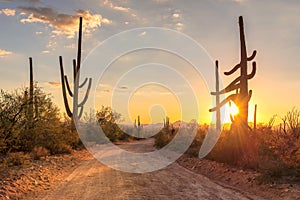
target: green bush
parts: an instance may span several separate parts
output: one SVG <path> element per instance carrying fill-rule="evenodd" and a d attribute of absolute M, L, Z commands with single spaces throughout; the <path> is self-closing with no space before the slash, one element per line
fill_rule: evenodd
<path fill-rule="evenodd" d="M 34 102 L 35 114 L 33 120 L 28 120 L 27 111 L 28 113 L 28 102 L 25 97 L 25 90 L 20 90 L 20 89 L 10 93 L 2 90 L 0 92 L 0 154 L 4 155 L 10 152 L 15 152 L 19 151 L 28 152 L 32 152 L 35 147 L 43 147 L 49 150 L 51 154 L 62 153 L 68 153 L 79 144 L 79 138 L 76 131 L 72 130 L 69 121 L 62 122 L 59 110 L 56 105 L 52 101 L 51 96 L 42 91 L 42 89 L 36 86 L 34 92 Z"/>

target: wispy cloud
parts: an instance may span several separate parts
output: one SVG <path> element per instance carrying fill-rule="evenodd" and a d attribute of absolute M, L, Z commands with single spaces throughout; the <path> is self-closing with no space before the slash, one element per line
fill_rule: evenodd
<path fill-rule="evenodd" d="M 48 84 L 51 84 L 49 85 L 56 87 L 58 87 L 62 84 L 59 82 L 48 82 Z"/>
<path fill-rule="evenodd" d="M 152 0 L 156 3 L 162 4 L 167 2 L 171 0 Z"/>
<path fill-rule="evenodd" d="M 42 52 L 43 54 L 47 54 L 51 52 L 48 50 L 43 50 Z"/>
<path fill-rule="evenodd" d="M 118 6 L 114 6 L 113 9 L 115 10 L 127 12 L 129 11 L 129 8 Z"/>
<path fill-rule="evenodd" d="M 176 23 L 175 27 L 177 31 L 182 31 L 184 28 L 184 24 L 180 22 Z"/>
<path fill-rule="evenodd" d="M 38 7 L 40 8 L 32 7 L 19 7 L 18 9 L 22 12 L 24 17 L 20 21 L 23 23 L 41 23 L 50 25 L 54 30 L 51 32 L 56 35 L 65 35 L 69 38 L 74 38 L 75 34 L 78 29 L 78 16 L 83 17 L 83 28 L 86 33 L 89 33 L 94 31 L 98 28 L 103 24 L 109 24 L 112 22 L 106 18 L 104 18 L 99 14 L 92 14 L 86 10 L 77 10 L 75 15 L 71 15 L 67 14 L 59 13 L 50 8 L 44 7 Z"/>
<path fill-rule="evenodd" d="M 175 18 L 180 18 L 180 14 L 178 13 L 173 13 L 172 17 Z"/>
<path fill-rule="evenodd" d="M 107 0 L 105 0 L 103 4 L 110 7 L 111 8 L 118 11 L 127 12 L 129 11 L 129 8 L 121 6 L 117 6 L 112 3 L 111 1 Z"/>
<path fill-rule="evenodd" d="M 6 50 L 0 49 L 0 57 L 6 56 L 12 54 L 12 52 Z"/>
<path fill-rule="evenodd" d="M 16 10 L 13 9 L 9 9 L 8 8 L 0 10 L 0 14 L 2 14 L 2 13 L 6 15 L 7 16 L 15 16 Z"/>
<path fill-rule="evenodd" d="M 145 36 L 147 32 L 145 31 L 141 33 L 140 32 L 139 36 Z"/>
<path fill-rule="evenodd" d="M 38 3 L 41 1 L 39 0 L 2 0 L 5 2 L 25 2 L 34 3 Z"/>
<path fill-rule="evenodd" d="M 247 1 L 248 0 L 231 0 L 238 3 L 243 3 Z"/>
<path fill-rule="evenodd" d="M 122 86 L 118 88 L 122 90 L 127 90 L 129 88 L 126 86 Z"/>
<path fill-rule="evenodd" d="M 102 92 L 109 93 L 112 91 L 108 89 L 103 89 L 105 90 L 101 90 Z"/>

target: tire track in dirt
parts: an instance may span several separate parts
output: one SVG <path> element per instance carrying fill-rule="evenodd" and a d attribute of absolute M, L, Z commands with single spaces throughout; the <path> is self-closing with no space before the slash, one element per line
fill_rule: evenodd
<path fill-rule="evenodd" d="M 60 199 L 99 199 L 104 200 L 109 199 L 122 200 L 159 199 L 196 200 L 202 199 L 213 200 L 236 200 L 263 199 L 252 195 L 246 194 L 228 187 L 224 187 L 199 174 L 194 173 L 188 170 L 176 163 L 174 163 L 161 170 L 153 172 L 141 174 L 135 174 L 118 171 L 110 168 L 91 158 L 85 161 L 77 168 L 67 176 L 64 182 L 58 184 L 56 188 L 31 199 L 57 200 Z M 142 141 L 129 144 L 122 144 L 122 148 L 134 151 L 141 152 L 146 149 L 149 151 L 152 147 L 152 141 Z"/>

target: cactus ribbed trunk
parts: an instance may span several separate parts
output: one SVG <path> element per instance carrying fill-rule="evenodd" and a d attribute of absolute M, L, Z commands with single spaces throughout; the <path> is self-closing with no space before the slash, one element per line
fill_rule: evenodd
<path fill-rule="evenodd" d="M 231 117 L 232 122 L 240 127 L 240 130 L 245 132 L 249 128 L 248 123 L 248 103 L 252 95 L 252 90 L 248 90 L 248 81 L 254 77 L 256 73 L 256 63 L 254 60 L 252 63 L 252 71 L 249 75 L 247 69 L 247 62 L 252 61 L 255 57 L 257 52 L 254 50 L 251 56 L 247 57 L 247 52 L 245 38 L 244 29 L 244 25 L 242 16 L 239 16 L 240 47 L 241 46 L 240 62 L 236 65 L 228 72 L 224 72 L 225 76 L 230 76 L 238 70 L 240 69 L 240 76 L 235 79 L 226 87 L 222 90 L 220 92 L 218 87 L 216 92 L 211 92 L 212 95 L 216 95 L 216 100 L 217 105 L 213 108 L 209 110 L 210 112 L 219 111 L 219 109 L 227 103 L 231 101 L 235 103 L 239 110 L 239 114 L 234 117 L 236 118 Z M 223 94 L 234 91 L 236 89 L 236 93 L 230 95 L 225 99 L 219 102 L 218 95 Z M 215 78 L 218 79 L 217 73 Z M 218 80 L 215 81 L 218 82 Z"/>
<path fill-rule="evenodd" d="M 219 70 L 218 61 L 216 61 L 216 67 L 215 71 L 216 81 L 216 94 L 217 92 L 216 99 L 216 105 L 218 108 L 216 111 L 216 128 L 217 130 L 221 130 L 221 121 L 220 108 L 219 104 L 220 104 L 219 84 Z"/>
<path fill-rule="evenodd" d="M 140 116 L 138 116 L 138 126 L 139 128 L 141 124 L 140 123 Z"/>
<path fill-rule="evenodd" d="M 28 105 L 29 103 L 28 110 L 28 119 L 29 123 L 32 123 L 33 121 L 33 112 L 34 108 L 33 99 L 34 91 L 33 74 L 33 64 L 31 56 L 29 59 L 30 69 L 30 76 L 29 93 L 29 98 Z M 31 124 L 30 125 L 31 127 Z"/>
<path fill-rule="evenodd" d="M 241 59 L 240 66 L 241 70 L 240 89 L 240 94 L 241 100 L 239 103 L 239 117 L 240 123 L 242 123 L 244 125 L 248 125 L 248 103 L 247 99 L 248 95 L 248 81 L 247 74 L 248 76 L 247 69 L 247 53 L 245 41 L 244 27 L 242 15 L 241 17 L 240 15 L 239 20 L 240 37 L 241 53 Z"/>
<path fill-rule="evenodd" d="M 73 59 L 73 91 L 71 91 L 71 88 L 69 83 L 68 78 L 64 73 L 64 70 L 62 56 L 59 57 L 60 69 L 61 74 L 62 90 L 63 98 L 67 115 L 72 119 L 73 123 L 73 128 L 75 128 L 74 126 L 82 116 L 84 104 L 87 102 L 88 96 L 91 88 L 92 80 L 91 78 L 85 78 L 85 79 L 82 84 L 79 84 L 80 77 L 81 57 L 82 34 L 82 17 L 80 17 L 79 24 L 78 43 L 77 56 L 77 60 Z M 78 98 L 79 94 L 79 89 L 85 86 L 88 81 L 88 84 L 87 89 L 83 99 L 80 103 Z M 71 110 L 69 105 L 67 96 L 67 92 L 68 92 L 69 96 L 73 98 L 72 110 Z"/>
<path fill-rule="evenodd" d="M 81 52 L 82 34 L 82 19 L 80 16 L 79 26 L 78 47 L 77 56 L 77 60 L 76 65 L 77 63 L 76 69 L 74 72 L 75 79 L 74 80 L 74 89 L 73 106 L 73 120 L 75 124 L 77 124 L 78 118 L 78 96 L 79 84 L 80 74 L 81 56 Z"/>

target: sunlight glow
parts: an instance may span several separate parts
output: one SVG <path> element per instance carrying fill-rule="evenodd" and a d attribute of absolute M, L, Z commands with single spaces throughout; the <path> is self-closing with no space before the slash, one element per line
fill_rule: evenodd
<path fill-rule="evenodd" d="M 229 113 L 234 116 L 238 114 L 239 113 L 239 109 L 238 108 L 234 103 L 234 102 L 231 101 L 229 105 Z"/>

